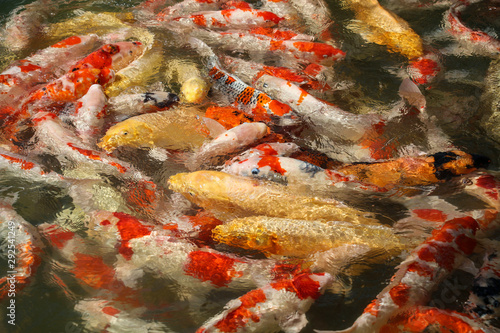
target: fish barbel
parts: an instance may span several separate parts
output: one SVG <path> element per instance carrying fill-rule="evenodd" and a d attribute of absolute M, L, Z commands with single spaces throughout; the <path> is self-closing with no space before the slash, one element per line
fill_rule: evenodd
<path fill-rule="evenodd" d="M 351 25 L 352 30 L 359 32 L 365 40 L 381 45 L 387 46 L 390 51 L 399 53 L 410 59 L 418 58 L 423 55 L 423 43 L 420 37 L 411 28 L 408 23 L 398 16 L 381 6 L 377 0 L 342 0 L 345 5 L 354 11 L 356 19 Z"/>
<path fill-rule="evenodd" d="M 234 176 L 226 173 L 215 171 L 197 171 L 189 173 L 181 173 L 171 176 L 168 181 L 169 188 L 184 195 L 187 199 L 204 208 L 216 210 L 227 217 L 237 217 L 237 215 L 260 215 L 311 220 L 337 220 L 370 224 L 378 223 L 375 219 L 368 217 L 366 212 L 348 207 L 336 200 L 302 195 L 290 190 L 286 186 L 239 176 Z"/>
<path fill-rule="evenodd" d="M 210 130 L 205 124 L 201 116 L 203 115 L 197 113 L 195 108 L 183 108 L 175 110 L 144 114 L 132 117 L 121 122 L 111 127 L 100 141 L 98 146 L 108 151 L 111 151 L 121 146 L 138 147 L 157 147 L 180 150 L 192 150 L 201 146 L 210 137 Z"/>
<path fill-rule="evenodd" d="M 332 248 L 345 244 L 356 244 L 367 245 L 373 248 L 384 249 L 391 252 L 404 249 L 405 245 L 399 237 L 395 235 L 392 229 L 386 226 L 364 225 L 335 221 L 312 221 L 261 216 L 252 216 L 243 218 L 238 218 L 214 228 L 213 236 L 216 241 L 230 245 L 252 250 L 258 250 L 268 255 L 278 255 L 298 257 L 305 257 L 316 252 L 326 251 Z"/>

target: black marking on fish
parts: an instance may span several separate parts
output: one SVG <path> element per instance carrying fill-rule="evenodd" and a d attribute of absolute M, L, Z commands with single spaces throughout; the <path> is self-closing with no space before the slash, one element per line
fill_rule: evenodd
<path fill-rule="evenodd" d="M 299 165 L 299 169 L 305 173 L 311 174 L 310 175 L 310 177 L 313 178 L 319 172 L 325 171 L 323 169 L 313 164 L 306 162 L 304 162 Z"/>

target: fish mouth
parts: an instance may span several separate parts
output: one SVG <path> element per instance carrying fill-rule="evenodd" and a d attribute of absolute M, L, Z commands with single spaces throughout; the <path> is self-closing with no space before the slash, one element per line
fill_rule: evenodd
<path fill-rule="evenodd" d="M 105 135 L 97 145 L 99 148 L 103 149 L 108 152 L 111 152 L 117 148 L 118 144 L 114 138 L 112 137 L 106 137 Z"/>

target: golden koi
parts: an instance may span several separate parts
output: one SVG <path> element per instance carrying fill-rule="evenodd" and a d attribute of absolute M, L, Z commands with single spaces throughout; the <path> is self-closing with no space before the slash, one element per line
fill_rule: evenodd
<path fill-rule="evenodd" d="M 283 185 L 228 174 L 216 171 L 197 171 L 189 173 L 180 173 L 170 177 L 168 181 L 169 188 L 180 193 L 194 203 L 204 208 L 216 210 L 221 219 L 255 215 L 262 215 L 297 219 L 316 220 L 335 220 L 371 224 L 378 222 L 374 219 L 370 218 L 367 213 L 347 206 L 334 199 L 315 197 L 299 194 Z"/>
<path fill-rule="evenodd" d="M 175 83 L 180 85 L 180 95 L 181 101 L 189 103 L 201 103 L 206 99 L 210 86 L 206 80 L 203 77 L 197 65 L 191 62 L 178 59 L 173 59 L 167 63 L 166 68 L 165 77 L 170 85 Z"/>
<path fill-rule="evenodd" d="M 356 244 L 367 245 L 372 248 L 384 249 L 390 252 L 401 250 L 406 247 L 401 238 L 396 235 L 390 227 L 379 225 L 364 225 L 335 221 L 312 221 L 261 216 L 252 216 L 243 218 L 238 218 L 214 228 L 212 237 L 218 242 L 247 249 L 260 251 L 267 255 L 278 255 L 298 257 L 305 257 L 316 252 L 326 251 L 344 244 Z"/>
<path fill-rule="evenodd" d="M 143 147 L 147 147 L 151 148 L 156 147 L 179 150 L 192 150 L 202 145 L 210 137 L 210 130 L 205 124 L 202 118 L 203 114 L 197 112 L 197 108 L 182 108 L 171 111 L 144 114 L 132 117 L 113 126 L 109 129 L 98 145 L 101 148 L 110 151 L 122 146 L 126 146 L 138 148 Z"/>
<path fill-rule="evenodd" d="M 377 0 L 343 0 L 343 3 L 353 11 L 357 20 L 351 24 L 351 29 L 360 33 L 363 38 L 368 41 L 374 43 L 387 46 L 391 52 L 396 52 L 401 54 L 409 59 L 417 58 L 423 56 L 423 43 L 421 39 L 402 18 L 382 7 Z"/>

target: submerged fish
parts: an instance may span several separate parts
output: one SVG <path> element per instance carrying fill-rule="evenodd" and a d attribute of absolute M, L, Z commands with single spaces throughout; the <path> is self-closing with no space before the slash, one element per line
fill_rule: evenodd
<path fill-rule="evenodd" d="M 367 245 L 372 248 L 384 249 L 390 252 L 401 250 L 406 247 L 401 238 L 395 235 L 392 229 L 386 226 L 364 225 L 335 221 L 310 221 L 261 216 L 251 216 L 253 217 L 238 218 L 218 226 L 213 231 L 213 236 L 216 241 L 230 245 L 263 252 L 267 255 L 278 255 L 300 257 L 305 257 L 316 252 L 326 251 L 338 246 L 346 244 L 354 244 Z"/>
<path fill-rule="evenodd" d="M 162 91 L 150 91 L 144 93 L 128 94 L 124 93 L 117 96 L 113 97 L 108 100 L 109 107 L 111 112 L 123 115 L 135 116 L 140 114 L 158 112 L 169 108 L 179 102 L 179 97 L 174 93 Z"/>
<path fill-rule="evenodd" d="M 190 173 L 180 173 L 170 177 L 168 181 L 169 188 L 182 194 L 191 201 L 204 208 L 217 211 L 218 214 L 228 217 L 233 217 L 255 215 L 263 215 L 296 219 L 319 220 L 336 220 L 372 224 L 377 222 L 366 213 L 347 206 L 337 200 L 303 195 L 295 192 L 285 186 L 244 177 L 236 176 L 216 171 L 198 171 Z"/>
<path fill-rule="evenodd" d="M 298 332 L 308 323 L 305 314 L 312 304 L 326 289 L 332 283 L 333 277 L 326 273 L 310 274 L 304 273 L 296 275 L 293 279 L 287 280 L 283 279 L 252 291 L 228 303 L 223 311 L 203 324 L 196 332 L 200 333 L 247 332 L 264 332 L 269 333 L 278 332 L 282 329 L 287 332 Z"/>

